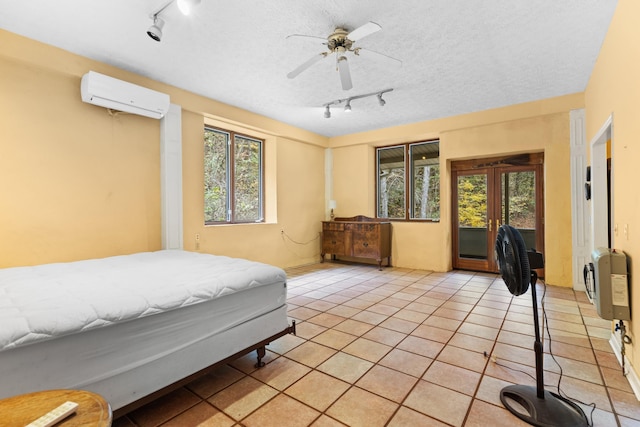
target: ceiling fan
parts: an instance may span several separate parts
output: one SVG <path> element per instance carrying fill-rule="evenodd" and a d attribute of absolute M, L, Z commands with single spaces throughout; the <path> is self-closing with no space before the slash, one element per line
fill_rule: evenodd
<path fill-rule="evenodd" d="M 305 37 L 319 39 L 327 46 L 328 50 L 315 55 L 287 74 L 288 78 L 292 79 L 321 60 L 335 53 L 336 60 L 336 68 L 339 74 L 343 90 L 350 90 L 353 86 L 347 56 L 348 53 L 352 53 L 356 56 L 369 57 L 373 59 L 380 59 L 396 66 L 401 66 L 402 62 L 395 58 L 370 50 L 364 49 L 360 47 L 354 47 L 355 42 L 382 29 L 380 25 L 371 21 L 350 32 L 343 28 L 337 27 L 333 33 L 326 38 L 305 35 L 295 34 L 287 36 L 287 38 L 298 37 Z"/>

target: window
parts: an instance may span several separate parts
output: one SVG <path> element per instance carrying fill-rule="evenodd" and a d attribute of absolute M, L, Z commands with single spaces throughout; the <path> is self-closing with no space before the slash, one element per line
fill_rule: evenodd
<path fill-rule="evenodd" d="M 204 132 L 204 208 L 205 224 L 264 222 L 263 195 L 263 141 L 229 131 L 205 127 Z"/>
<path fill-rule="evenodd" d="M 428 141 L 380 148 L 376 148 L 377 166 L 377 217 L 384 218 L 406 220 L 427 220 L 438 221 L 440 217 L 440 180 L 439 157 L 439 141 Z"/>

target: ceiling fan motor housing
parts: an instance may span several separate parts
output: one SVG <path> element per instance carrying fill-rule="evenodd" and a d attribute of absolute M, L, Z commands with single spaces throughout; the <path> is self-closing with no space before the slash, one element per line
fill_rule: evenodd
<path fill-rule="evenodd" d="M 332 53 L 337 51 L 342 52 L 351 50 L 353 43 L 354 42 L 347 38 L 348 31 L 342 28 L 336 28 L 334 32 L 328 38 L 328 42 L 327 44 L 328 48 Z"/>

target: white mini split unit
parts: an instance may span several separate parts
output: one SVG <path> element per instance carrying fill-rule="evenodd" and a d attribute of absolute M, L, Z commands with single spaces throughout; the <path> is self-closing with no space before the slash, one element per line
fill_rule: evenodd
<path fill-rule="evenodd" d="M 81 93 L 82 101 L 88 103 L 111 109 L 152 118 L 159 119 L 163 117 L 168 111 L 170 103 L 170 99 L 169 95 L 149 89 L 104 75 L 93 71 L 90 71 L 82 77 L 81 84 Z"/>

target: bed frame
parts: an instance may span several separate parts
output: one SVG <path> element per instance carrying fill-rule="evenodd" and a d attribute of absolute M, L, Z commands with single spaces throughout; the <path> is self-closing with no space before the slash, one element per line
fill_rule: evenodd
<path fill-rule="evenodd" d="M 285 272 L 273 266 L 241 259 L 178 251 L 160 251 L 93 260 L 0 270 L 0 306 L 4 307 L 0 319 L 7 328 L 0 330 L 4 346 L 0 351 L 0 398 L 48 389 L 82 389 L 102 395 L 110 404 L 115 416 L 119 417 L 227 363 L 256 350 L 256 368 L 265 366 L 266 345 L 285 335 L 296 333 L 296 324 L 287 318 L 287 285 Z"/>
<path fill-rule="evenodd" d="M 266 346 L 280 337 L 290 334 L 296 335 L 296 321 L 292 319 L 292 324 L 283 330 L 274 335 L 238 352 L 203 369 L 146 396 L 118 409 L 113 412 L 113 420 L 135 410 L 177 389 L 190 383 L 198 378 L 207 374 L 215 370 L 219 367 L 231 362 L 255 350 L 256 351 L 257 361 L 254 366 L 258 369 L 266 365 L 262 360 L 266 354 Z"/>

